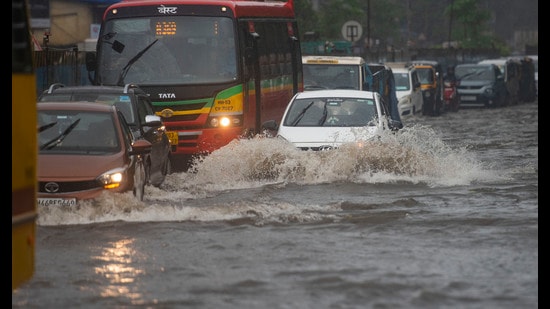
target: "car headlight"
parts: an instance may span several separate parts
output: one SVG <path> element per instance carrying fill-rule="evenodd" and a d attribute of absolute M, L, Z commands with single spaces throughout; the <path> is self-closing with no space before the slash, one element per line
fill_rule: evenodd
<path fill-rule="evenodd" d="M 125 179 L 127 174 L 125 169 L 123 168 L 118 168 L 111 170 L 104 173 L 97 178 L 100 183 L 102 184 L 105 189 L 111 189 L 119 187 L 126 179 Z"/>
<path fill-rule="evenodd" d="M 494 93 L 494 89 L 490 87 L 489 87 L 485 89 L 485 92 L 490 95 Z"/>

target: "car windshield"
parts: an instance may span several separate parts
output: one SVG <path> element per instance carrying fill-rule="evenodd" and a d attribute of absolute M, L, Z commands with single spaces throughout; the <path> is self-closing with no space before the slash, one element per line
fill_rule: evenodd
<path fill-rule="evenodd" d="M 426 68 L 418 68 L 417 70 L 419 79 L 422 85 L 423 84 L 433 84 L 434 82 L 434 72 L 432 69 Z"/>
<path fill-rule="evenodd" d="M 410 90 L 410 86 L 409 75 L 408 73 L 395 73 L 394 71 L 394 77 L 396 90 L 399 91 L 403 91 Z"/>
<path fill-rule="evenodd" d="M 455 76 L 462 81 L 469 80 L 494 81 L 496 78 L 495 73 L 491 66 L 481 65 L 473 65 L 471 66 L 457 66 L 455 69 Z"/>
<path fill-rule="evenodd" d="M 313 126 L 359 127 L 360 126 L 368 126 L 370 121 L 377 118 L 376 105 L 373 99 L 353 98 L 313 98 L 308 99 L 297 99 L 293 101 L 287 114 L 284 121 L 284 126 L 296 126 L 300 127 Z"/>
<path fill-rule="evenodd" d="M 115 129 L 113 117 L 111 113 L 103 113 L 84 111 L 48 110 L 38 110 L 38 123 L 39 131 L 38 135 L 40 154 L 100 154 L 118 152 L 121 148 L 121 144 Z"/>

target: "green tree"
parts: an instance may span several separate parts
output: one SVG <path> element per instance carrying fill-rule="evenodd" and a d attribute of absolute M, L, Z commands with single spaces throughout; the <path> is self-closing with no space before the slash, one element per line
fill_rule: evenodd
<path fill-rule="evenodd" d="M 323 37 L 329 40 L 343 40 L 341 33 L 341 29 L 344 23 L 349 20 L 364 21 L 366 14 L 361 4 L 361 0 L 328 0 L 323 3 L 322 7 L 319 12 L 319 23 L 318 25 L 319 31 Z"/>
<path fill-rule="evenodd" d="M 403 30 L 406 29 L 407 22 L 406 7 L 402 5 L 402 0 L 393 1 L 389 0 L 363 0 L 362 7 L 367 14 L 365 14 L 365 18 L 362 22 L 364 29 L 364 33 L 365 39 L 371 39 L 371 41 L 379 40 L 381 45 L 405 46 L 407 37 Z M 368 11 L 370 7 L 370 13 Z"/>
<path fill-rule="evenodd" d="M 303 40 L 304 33 L 314 31 L 318 31 L 318 20 L 317 13 L 313 9 L 311 0 L 294 0 L 295 12 L 297 20 L 300 33 L 300 39 Z"/>
<path fill-rule="evenodd" d="M 477 0 L 453 0 L 451 5 L 446 8 L 444 12 L 447 16 L 452 16 L 453 24 L 457 24 L 457 27 L 453 27 L 451 33 L 451 40 L 455 40 L 459 42 L 460 47 L 468 49 L 498 49 L 502 55 L 510 53 L 506 43 L 496 37 L 489 29 L 489 22 L 491 18 L 491 12 L 487 10 L 480 8 Z"/>
<path fill-rule="evenodd" d="M 478 5 L 477 0 L 454 0 L 445 10 L 445 14 L 448 16 L 452 16 L 453 23 L 458 26 L 452 28 L 451 38 L 460 42 L 460 46 L 464 48 L 485 48 L 490 41 L 486 31 L 488 29 L 487 24 L 491 17 L 491 15 L 489 11 L 481 9 Z"/>

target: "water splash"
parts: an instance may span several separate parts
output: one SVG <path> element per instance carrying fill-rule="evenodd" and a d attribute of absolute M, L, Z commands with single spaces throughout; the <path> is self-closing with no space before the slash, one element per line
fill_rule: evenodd
<path fill-rule="evenodd" d="M 477 182 L 490 181 L 504 177 L 480 163 L 468 149 L 468 145 L 453 145 L 443 142 L 442 138 L 431 128 L 416 124 L 396 132 L 384 132 L 376 140 L 347 144 L 337 149 L 322 151 L 301 151 L 283 139 L 260 137 L 236 140 L 205 157 L 198 158 L 190 171 L 168 175 L 161 188 L 146 186 L 145 202 L 136 201 L 131 192 L 120 194 L 106 193 L 92 202 L 83 202 L 73 208 L 47 207 L 40 209 L 38 224 L 46 225 L 83 224 L 121 220 L 134 222 L 151 221 L 219 221 L 247 223 L 260 225 L 266 222 L 313 222 L 338 220 L 339 203 L 321 206 L 317 203 L 300 203 L 293 205 L 273 199 L 269 194 L 263 199 L 264 190 L 275 189 L 291 185 L 314 185 L 336 183 L 377 184 L 408 183 L 432 186 L 464 186 Z M 250 200 L 243 200 L 240 195 L 245 192 Z M 334 209 L 327 212 L 327 207 Z"/>
<path fill-rule="evenodd" d="M 290 182 L 302 184 L 315 184 L 339 181 L 362 182 L 380 182 L 409 181 L 414 183 L 423 182 L 433 186 L 440 185 L 464 185 L 487 176 L 487 172 L 474 156 L 468 152 L 466 146 L 445 144 L 440 137 L 430 128 L 418 125 L 413 127 L 403 129 L 397 133 L 388 131 L 382 133 L 377 140 L 347 144 L 337 149 L 319 152 L 298 150 L 286 141 L 276 138 L 259 138 L 235 140 L 230 144 L 195 162 L 191 177 L 186 177 L 186 182 L 190 181 L 199 186 L 207 186 L 211 189 L 234 189 L 274 182 Z"/>

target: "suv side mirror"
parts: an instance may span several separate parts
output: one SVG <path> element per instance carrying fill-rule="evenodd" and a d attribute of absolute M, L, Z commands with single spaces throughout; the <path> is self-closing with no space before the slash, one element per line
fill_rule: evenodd
<path fill-rule="evenodd" d="M 159 127 L 163 125 L 162 121 L 160 116 L 156 115 L 146 115 L 145 120 L 145 124 L 144 122 L 143 126 L 155 127 Z"/>

